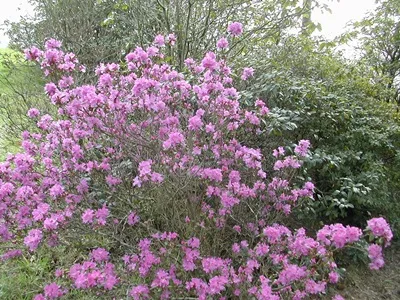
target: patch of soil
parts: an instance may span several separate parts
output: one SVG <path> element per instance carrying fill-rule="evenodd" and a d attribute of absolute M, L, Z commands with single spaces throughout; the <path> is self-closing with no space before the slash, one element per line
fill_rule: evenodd
<path fill-rule="evenodd" d="M 378 300 L 382 299 L 391 300 L 400 300 L 400 243 L 398 242 L 385 250 L 385 265 L 380 271 L 372 271 L 363 265 L 354 265 L 347 267 L 347 274 L 343 284 L 338 286 L 335 290 L 336 293 L 342 295 L 347 300 Z"/>

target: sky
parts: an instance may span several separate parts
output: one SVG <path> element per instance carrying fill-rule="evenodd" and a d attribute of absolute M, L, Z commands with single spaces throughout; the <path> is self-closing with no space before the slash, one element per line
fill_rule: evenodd
<path fill-rule="evenodd" d="M 0 26 L 4 23 L 5 20 L 18 21 L 21 15 L 25 15 L 29 12 L 31 14 L 33 10 L 31 6 L 28 2 L 28 0 L 0 0 Z M 7 47 L 8 39 L 2 30 L 1 31 L 2 27 L 0 27 L 0 47 L 1 48 Z"/>
<path fill-rule="evenodd" d="M 351 20 L 360 20 L 367 11 L 374 9 L 374 0 L 340 0 L 340 3 L 335 0 L 323 0 L 328 2 L 332 10 L 332 14 L 326 13 L 322 14 L 318 11 L 314 11 L 312 15 L 313 20 L 321 23 L 323 32 L 319 33 L 329 39 L 333 38 L 344 31 L 344 28 L 347 22 Z M 0 0 L 0 24 L 2 24 L 6 19 L 16 21 L 20 18 L 21 15 L 31 14 L 33 10 L 31 6 L 29 5 L 28 0 Z M 0 32 L 0 48 L 7 47 L 8 39 L 3 32 Z"/>
<path fill-rule="evenodd" d="M 328 12 L 323 13 L 323 14 L 319 11 L 314 11 L 312 15 L 312 20 L 321 23 L 322 27 L 322 32 L 319 33 L 329 39 L 331 39 L 345 31 L 344 29 L 347 23 L 352 20 L 361 20 L 366 13 L 373 10 L 376 7 L 375 0 L 340 0 L 340 3 L 336 0 L 324 0 L 324 2 L 329 4 L 330 9 L 332 10 L 332 15 Z"/>

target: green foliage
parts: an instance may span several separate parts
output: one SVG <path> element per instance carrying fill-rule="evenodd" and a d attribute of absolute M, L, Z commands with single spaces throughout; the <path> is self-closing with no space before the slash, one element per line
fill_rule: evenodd
<path fill-rule="evenodd" d="M 346 61 L 334 53 L 332 48 L 328 46 L 321 47 L 316 43 L 303 39 L 290 38 L 283 45 L 272 49 L 270 58 L 262 65 L 257 60 L 257 73 L 255 78 L 242 94 L 242 100 L 250 102 L 256 98 L 266 99 L 270 107 L 274 107 L 272 116 L 278 120 L 294 120 L 295 126 L 282 127 L 280 139 L 288 142 L 304 138 L 311 140 L 314 153 L 307 162 L 307 174 L 311 176 L 317 188 L 316 199 L 311 205 L 300 210 L 299 216 L 310 220 L 310 213 L 325 221 L 335 221 L 339 219 L 353 224 L 362 222 L 371 215 L 387 215 L 394 227 L 398 228 L 400 219 L 400 207 L 398 199 L 399 183 L 398 171 L 400 160 L 400 127 L 399 116 L 394 106 L 375 99 L 381 94 L 381 87 L 370 83 L 363 67 Z"/>
<path fill-rule="evenodd" d="M 44 96 L 43 85 L 44 81 L 38 68 L 26 62 L 23 55 L 21 53 L 7 49 L 0 50 L 0 158 L 5 156 L 5 153 L 14 152 L 18 149 L 21 133 L 29 128 L 29 124 L 26 114 L 30 107 L 37 107 L 45 113 L 50 111 L 48 100 Z"/>
<path fill-rule="evenodd" d="M 352 36 L 360 39 L 362 43 L 361 47 L 362 51 L 362 58 L 366 64 L 370 67 L 373 74 L 373 79 L 376 85 L 381 85 L 387 89 L 389 94 L 384 100 L 398 102 L 400 105 L 400 88 L 398 79 L 400 74 L 400 0 L 379 0 L 377 9 L 366 16 L 362 21 L 354 23 Z"/>
<path fill-rule="evenodd" d="M 215 49 L 216 39 L 225 34 L 229 22 L 238 21 L 244 24 L 246 33 L 232 43 L 229 51 L 237 56 L 250 53 L 255 54 L 262 44 L 276 45 L 291 30 L 301 27 L 301 19 L 315 7 L 321 10 L 328 10 L 327 5 L 316 1 L 310 1 L 309 5 L 303 7 L 303 0 L 270 0 L 266 1 L 232 0 L 225 1 L 203 0 L 199 1 L 187 0 L 148 0 L 144 1 L 132 0 L 62 0 L 58 1 L 46 0 L 34 0 L 35 16 L 22 18 L 19 22 L 6 22 L 11 48 L 20 50 L 33 45 L 42 45 L 45 39 L 52 37 L 62 41 L 64 48 L 77 54 L 82 62 L 90 69 L 101 62 L 119 60 L 134 47 L 138 45 L 143 46 L 150 44 L 156 34 L 165 34 L 174 33 L 177 37 L 177 47 L 168 49 L 169 55 L 181 70 L 186 57 L 201 58 L 206 51 Z M 310 20 L 302 28 L 311 32 L 319 27 Z"/>

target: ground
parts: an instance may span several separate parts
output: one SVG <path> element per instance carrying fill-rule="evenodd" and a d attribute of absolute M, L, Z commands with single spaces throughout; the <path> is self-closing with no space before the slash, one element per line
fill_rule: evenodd
<path fill-rule="evenodd" d="M 343 284 L 338 287 L 337 292 L 347 300 L 378 300 L 382 299 L 389 300 L 393 300 L 400 299 L 400 243 L 399 241 L 385 251 L 385 266 L 382 270 L 376 271 L 371 271 L 363 265 L 354 265 L 347 267 L 347 274 Z"/>

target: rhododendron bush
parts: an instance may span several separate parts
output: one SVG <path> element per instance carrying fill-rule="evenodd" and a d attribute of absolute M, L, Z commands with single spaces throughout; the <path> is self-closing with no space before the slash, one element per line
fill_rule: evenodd
<path fill-rule="evenodd" d="M 313 196 L 314 185 L 310 182 L 299 182 L 296 175 L 309 151 L 310 143 L 302 139 L 293 149 L 280 147 L 272 152 L 253 148 L 254 137 L 265 135 L 269 109 L 262 100 L 256 100 L 253 108 L 241 107 L 238 92 L 233 86 L 234 80 L 248 80 L 253 74 L 254 69 L 246 68 L 236 75 L 221 57 L 225 56 L 230 40 L 242 33 L 242 24 L 233 22 L 228 29 L 229 35 L 217 41 L 218 53 L 208 52 L 200 62 L 187 58 L 185 74 L 179 73 L 164 61 L 163 48 L 175 44 L 175 35 L 155 37 L 154 44 L 145 49 L 139 48 L 126 56 L 124 64 L 102 64 L 96 69 L 97 81 L 94 85 L 75 86 L 74 75 L 85 70 L 74 54 L 62 52 L 60 41 L 48 40 L 44 52 L 34 47 L 25 52 L 27 59 L 40 63 L 45 75 L 54 80 L 44 86 L 49 99 L 58 109 L 58 116 L 43 115 L 33 107 L 27 114 L 37 122 L 37 132 L 23 132 L 22 152 L 8 157 L 0 166 L 0 237 L 7 251 L 2 254 L 2 260 L 33 254 L 42 247 L 77 247 L 83 243 L 82 237 L 92 237 L 91 246 L 82 247 L 85 253 L 67 268 L 56 268 L 53 282 L 48 282 L 34 299 L 53 299 L 65 296 L 74 289 L 90 290 L 116 298 L 161 299 L 192 297 L 202 299 L 227 298 L 260 299 L 301 298 L 326 292 L 327 284 L 336 284 L 340 278 L 333 253 L 348 246 L 363 248 L 370 257 L 372 270 L 383 267 L 382 247 L 389 245 L 392 235 L 388 225 L 382 217 L 370 220 L 364 233 L 358 228 L 340 224 L 326 225 L 313 237 L 307 236 L 305 229 L 290 229 L 278 223 L 280 216 L 288 216 L 300 201 Z M 360 241 L 366 236 L 371 245 Z M 100 236 L 103 242 L 93 246 Z"/>

